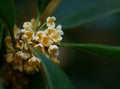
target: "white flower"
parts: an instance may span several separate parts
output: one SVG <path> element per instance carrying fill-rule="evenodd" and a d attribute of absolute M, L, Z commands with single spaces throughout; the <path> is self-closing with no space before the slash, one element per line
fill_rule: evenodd
<path fill-rule="evenodd" d="M 23 28 L 28 30 L 32 29 L 33 26 L 32 26 L 31 22 L 24 22 L 23 27 Z"/>
<path fill-rule="evenodd" d="M 19 51 L 16 53 L 17 57 L 23 58 L 21 59 L 25 60 L 27 59 L 30 58 L 30 54 L 29 53 L 25 53 L 21 51 Z"/>
<path fill-rule="evenodd" d="M 55 32 L 57 33 L 53 34 L 51 39 L 56 43 L 58 43 L 62 40 L 61 33 L 59 32 Z"/>
<path fill-rule="evenodd" d="M 52 17 L 48 17 L 47 20 L 47 26 L 50 27 L 54 28 L 55 27 L 55 23 L 53 22 L 57 19 L 53 16 Z"/>
<path fill-rule="evenodd" d="M 12 62 L 14 59 L 14 54 L 13 53 L 9 53 L 5 55 L 7 63 L 8 62 Z"/>
<path fill-rule="evenodd" d="M 36 34 L 36 36 L 34 38 L 35 41 L 42 42 L 43 39 L 46 35 L 44 31 L 38 31 Z"/>
<path fill-rule="evenodd" d="M 7 36 L 5 40 L 7 48 L 7 51 L 10 52 L 14 52 L 15 50 L 13 46 L 12 41 L 10 36 Z"/>
<path fill-rule="evenodd" d="M 14 27 L 14 35 L 15 39 L 19 39 L 20 35 L 20 30 L 21 29 L 17 28 L 16 24 Z"/>
<path fill-rule="evenodd" d="M 62 30 L 62 26 L 60 25 L 59 24 L 56 28 L 57 32 L 61 33 L 60 34 L 60 35 L 64 35 L 64 32 Z"/>
<path fill-rule="evenodd" d="M 45 47 L 47 47 L 51 45 L 52 43 L 53 45 L 53 41 L 52 41 L 50 36 L 47 36 L 43 38 L 42 43 Z"/>
<path fill-rule="evenodd" d="M 56 29 L 50 27 L 46 29 L 45 32 L 46 35 L 49 36 L 53 35 L 56 31 Z"/>
<path fill-rule="evenodd" d="M 48 49 L 48 52 L 52 55 L 56 57 L 59 55 L 58 48 L 58 46 L 56 45 L 50 45 Z"/>
<path fill-rule="evenodd" d="M 23 65 L 24 70 L 28 73 L 34 72 L 34 70 L 32 66 L 27 62 Z"/>
<path fill-rule="evenodd" d="M 22 36 L 23 41 L 24 40 L 31 41 L 33 38 L 33 32 L 31 31 L 25 31 L 25 32 Z"/>
<path fill-rule="evenodd" d="M 33 67 L 36 71 L 39 71 L 39 67 L 41 62 L 40 61 L 37 57 L 34 56 L 28 60 L 28 64 Z"/>
<path fill-rule="evenodd" d="M 28 62 L 30 62 L 28 63 L 32 65 L 32 63 L 40 63 L 40 61 L 37 57 L 33 56 L 34 57 L 30 58 Z"/>
<path fill-rule="evenodd" d="M 43 53 L 45 53 L 45 51 L 44 46 L 40 43 L 38 44 L 37 44 L 34 46 L 35 48 Z"/>
<path fill-rule="evenodd" d="M 20 49 L 23 49 L 24 45 L 23 41 L 21 40 L 20 40 L 16 43 L 16 47 Z"/>

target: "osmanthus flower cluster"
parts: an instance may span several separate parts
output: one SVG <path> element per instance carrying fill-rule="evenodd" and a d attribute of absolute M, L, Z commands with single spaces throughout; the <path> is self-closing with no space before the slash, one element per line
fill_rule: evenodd
<path fill-rule="evenodd" d="M 6 42 L 7 52 L 5 55 L 6 62 L 12 66 L 14 70 L 19 70 L 21 72 L 32 73 L 40 70 L 41 64 L 40 66 L 41 62 L 39 58 L 38 60 L 38 57 L 34 55 L 34 53 L 30 50 L 29 45 L 31 45 L 41 52 L 54 62 L 58 64 L 59 64 L 59 60 L 57 58 L 59 54 L 59 50 L 58 52 L 59 47 L 57 45 L 62 39 L 62 35 L 64 34 L 62 30 L 62 26 L 61 25 L 57 25 L 56 27 L 55 22 L 56 18 L 53 16 L 47 18 L 45 23 L 42 25 L 41 26 L 40 21 L 37 25 L 35 19 L 33 19 L 29 22 L 24 22 L 23 27 L 23 29 L 17 28 L 17 26 L 14 27 L 15 46 L 16 47 L 13 47 L 12 40 L 10 36 L 7 36 L 5 42 Z"/>

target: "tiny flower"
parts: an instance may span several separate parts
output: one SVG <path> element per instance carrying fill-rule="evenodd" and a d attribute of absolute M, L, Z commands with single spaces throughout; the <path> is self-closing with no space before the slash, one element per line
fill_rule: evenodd
<path fill-rule="evenodd" d="M 45 30 L 46 35 L 49 36 L 55 33 L 56 32 L 55 29 L 51 28 L 49 28 Z"/>
<path fill-rule="evenodd" d="M 22 51 L 18 51 L 17 53 L 16 51 L 14 63 L 17 64 L 22 64 L 22 62 L 23 58 L 21 57 L 23 54 L 23 52 Z"/>
<path fill-rule="evenodd" d="M 56 45 L 50 45 L 48 49 L 48 52 L 52 55 L 56 57 L 59 55 L 58 48 L 58 46 Z"/>
<path fill-rule="evenodd" d="M 61 25 L 57 25 L 56 30 L 61 30 L 62 28 L 62 26 Z"/>
<path fill-rule="evenodd" d="M 22 40 L 26 40 L 27 39 L 27 35 L 25 34 L 24 33 L 21 37 Z"/>
<path fill-rule="evenodd" d="M 32 24 L 29 22 L 24 22 L 23 27 L 23 28 L 28 30 L 32 29 Z"/>
<path fill-rule="evenodd" d="M 62 30 L 62 26 L 60 25 L 59 24 L 56 28 L 57 31 L 60 32 L 60 35 L 64 35 L 64 32 Z"/>
<path fill-rule="evenodd" d="M 39 59 L 36 57 L 34 56 L 28 60 L 28 64 L 32 66 L 36 71 L 39 71 L 40 63 L 41 63 Z"/>
<path fill-rule="evenodd" d="M 19 39 L 20 35 L 20 29 L 16 27 L 18 26 L 15 25 L 13 31 L 14 29 L 14 35 L 15 39 Z"/>
<path fill-rule="evenodd" d="M 23 66 L 24 70 L 28 73 L 34 72 L 34 70 L 32 66 L 28 63 L 25 63 Z"/>
<path fill-rule="evenodd" d="M 44 46 L 40 43 L 34 46 L 34 47 L 43 53 L 45 53 L 45 51 Z"/>
<path fill-rule="evenodd" d="M 29 58 L 30 58 L 30 54 L 29 53 L 25 53 L 21 51 L 19 51 L 16 53 L 16 57 L 18 57 L 18 59 L 22 59 L 25 60 Z"/>
<path fill-rule="evenodd" d="M 62 40 L 61 33 L 60 32 L 56 32 L 56 33 L 52 35 L 52 40 L 56 43 L 60 42 Z"/>
<path fill-rule="evenodd" d="M 22 58 L 25 60 L 29 58 L 30 58 L 30 54 L 28 53 L 24 53 L 24 56 Z"/>
<path fill-rule="evenodd" d="M 31 31 L 25 31 L 24 35 L 22 35 L 22 39 L 24 40 L 31 41 L 32 40 L 33 32 Z"/>
<path fill-rule="evenodd" d="M 21 29 L 20 31 L 21 33 L 25 33 L 26 29 Z"/>
<path fill-rule="evenodd" d="M 35 24 L 35 19 L 33 19 L 35 18 L 31 19 L 31 25 L 34 26 Z"/>
<path fill-rule="evenodd" d="M 11 62 L 14 60 L 14 54 L 13 53 L 9 53 L 5 55 L 6 59 L 6 61 L 10 63 Z"/>
<path fill-rule="evenodd" d="M 24 45 L 23 41 L 21 40 L 20 40 L 16 43 L 16 47 L 20 49 L 23 49 Z"/>
<path fill-rule="evenodd" d="M 46 34 L 42 31 L 39 31 L 37 32 L 35 38 L 36 36 L 35 40 L 39 42 L 41 42 L 44 36 L 45 38 Z"/>
<path fill-rule="evenodd" d="M 11 51 L 15 51 L 14 47 L 13 46 L 12 41 L 10 36 L 7 36 L 5 40 L 7 48 L 9 48 L 6 50 Z"/>
<path fill-rule="evenodd" d="M 7 36 L 5 40 L 6 41 L 6 45 L 7 47 L 12 46 L 11 37 L 9 36 Z"/>
<path fill-rule="evenodd" d="M 47 26 L 50 27 L 54 28 L 55 27 L 55 23 L 53 22 L 57 19 L 53 16 L 52 17 L 48 17 L 47 20 Z"/>
<path fill-rule="evenodd" d="M 29 59 L 28 63 L 33 66 L 35 66 L 41 63 L 40 62 L 40 61 L 37 57 L 33 56 L 33 57 Z"/>
<path fill-rule="evenodd" d="M 50 36 L 47 36 L 43 38 L 42 43 L 45 47 L 51 46 L 50 45 L 54 42 L 52 41 Z"/>

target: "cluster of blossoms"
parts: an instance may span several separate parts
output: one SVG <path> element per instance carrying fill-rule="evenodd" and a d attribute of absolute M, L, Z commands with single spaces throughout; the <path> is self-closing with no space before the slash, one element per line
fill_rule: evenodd
<path fill-rule="evenodd" d="M 35 19 L 33 19 L 29 22 L 24 22 L 23 27 L 23 29 L 16 28 L 18 27 L 16 25 L 14 28 L 15 46 L 14 48 L 12 42 L 12 41 L 10 36 L 7 36 L 6 39 L 7 53 L 5 54 L 5 58 L 8 63 L 12 65 L 13 69 L 18 70 L 21 72 L 24 72 L 22 71 L 29 73 L 37 71 L 39 71 L 41 64 L 40 66 L 41 62 L 39 58 L 38 60 L 38 57 L 34 55 L 34 53 L 30 50 L 28 45 L 32 45 L 33 47 L 37 49 L 45 55 L 54 62 L 59 64 L 59 60 L 57 58 L 59 53 L 58 50 L 59 47 L 57 45 L 62 39 L 62 35 L 64 34 L 62 30 L 62 26 L 61 25 L 57 25 L 56 27 L 55 22 L 56 18 L 53 16 L 47 18 L 45 24 L 41 25 L 40 23 L 36 24 Z"/>

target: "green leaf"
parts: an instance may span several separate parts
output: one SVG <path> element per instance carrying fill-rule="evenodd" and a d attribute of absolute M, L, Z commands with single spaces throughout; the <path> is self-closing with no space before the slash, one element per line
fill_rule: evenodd
<path fill-rule="evenodd" d="M 5 30 L 5 26 L 3 22 L 1 20 L 0 18 L 0 51 L 3 44 L 2 42 L 5 34 L 2 34 L 6 31 L 3 30 Z"/>
<path fill-rule="evenodd" d="M 81 49 L 82 50 L 94 53 L 106 56 L 114 59 L 115 60 L 120 61 L 120 46 L 110 46 L 106 45 L 94 44 L 79 44 L 65 43 L 62 43 L 58 45 L 65 47 L 76 47 Z"/>
<path fill-rule="evenodd" d="M 41 15 L 51 0 L 37 0 L 38 7 L 40 15 Z"/>
<path fill-rule="evenodd" d="M 46 79 L 47 77 L 48 88 L 51 89 L 74 89 L 73 85 L 72 84 L 68 78 L 65 74 L 57 65 L 50 61 L 51 60 L 44 55 L 34 48 L 30 46 L 31 50 L 38 56 L 42 63 L 43 69 L 45 73 Z"/>
<path fill-rule="evenodd" d="M 120 0 L 62 0 L 61 4 L 54 14 L 55 15 L 57 19 L 57 23 L 62 24 L 64 29 L 66 29 L 82 25 L 88 23 L 97 19 L 101 17 L 109 15 L 114 13 L 120 11 Z"/>
<path fill-rule="evenodd" d="M 15 14 L 14 1 L 12 0 L 0 0 L 0 16 L 4 22 L 5 22 L 8 27 L 9 30 L 12 37 L 13 39 L 13 33 L 14 35 L 13 30 L 14 25 L 15 21 Z"/>
<path fill-rule="evenodd" d="M 12 29 L 14 25 L 15 21 L 15 13 L 14 4 L 13 0 L 0 0 L 0 17 L 6 22 L 10 29 L 11 28 Z"/>

